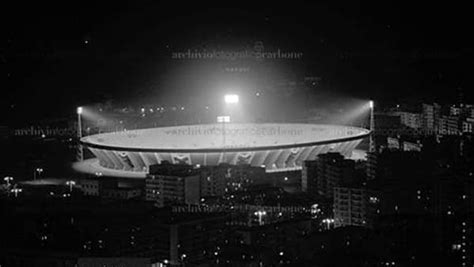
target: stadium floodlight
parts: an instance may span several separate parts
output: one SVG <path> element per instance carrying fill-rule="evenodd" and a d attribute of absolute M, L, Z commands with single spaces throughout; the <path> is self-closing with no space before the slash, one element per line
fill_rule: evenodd
<path fill-rule="evenodd" d="M 77 107 L 77 114 L 79 114 L 79 115 L 83 113 L 83 107 Z"/>
<path fill-rule="evenodd" d="M 227 96 L 226 94 L 224 99 L 226 104 L 237 104 L 239 101 L 239 96 L 235 94 L 228 94 Z"/>
<path fill-rule="evenodd" d="M 375 101 L 371 100 L 369 102 L 369 106 L 372 110 L 374 107 L 374 102 Z"/>
<path fill-rule="evenodd" d="M 230 116 L 217 116 L 217 122 L 220 123 L 229 123 L 230 121 Z"/>

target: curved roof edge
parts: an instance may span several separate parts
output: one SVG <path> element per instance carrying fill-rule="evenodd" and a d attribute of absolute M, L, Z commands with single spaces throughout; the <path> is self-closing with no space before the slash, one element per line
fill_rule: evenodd
<path fill-rule="evenodd" d="M 369 129 L 367 132 L 354 136 L 346 137 L 335 139 L 319 141 L 302 143 L 294 144 L 278 145 L 270 146 L 246 147 L 238 148 L 214 148 L 180 149 L 179 148 L 173 149 L 166 149 L 144 148 L 136 148 L 116 146 L 106 145 L 102 145 L 90 143 L 80 140 L 81 144 L 87 147 L 106 150 L 123 151 L 141 152 L 174 153 L 210 153 L 231 152 L 269 150 L 281 149 L 298 147 L 302 147 L 335 143 L 350 141 L 364 138 L 368 136 L 372 133 Z"/>

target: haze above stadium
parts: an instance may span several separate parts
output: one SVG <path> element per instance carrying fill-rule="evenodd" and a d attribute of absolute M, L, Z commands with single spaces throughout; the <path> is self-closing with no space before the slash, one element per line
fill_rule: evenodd
<path fill-rule="evenodd" d="M 367 99 L 372 96 L 380 101 L 398 102 L 412 96 L 420 98 L 436 98 L 448 101 L 455 97 L 451 92 L 458 87 L 468 88 L 472 83 L 468 76 L 469 55 L 472 55 L 472 46 L 467 34 L 467 17 L 457 9 L 435 4 L 429 6 L 390 4 L 383 8 L 379 5 L 337 4 L 316 4 L 309 6 L 275 7 L 270 13 L 256 6 L 240 9 L 185 7 L 180 8 L 151 3 L 145 4 L 111 5 L 107 3 L 89 5 L 85 3 L 72 7 L 65 4 L 53 7 L 42 3 L 28 10 L 14 4 L 7 6 L 8 14 L 2 20 L 2 25 L 9 25 L 2 36 L 1 57 L 7 67 L 2 72 L 2 80 L 8 89 L 1 101 L 4 113 L 31 118 L 48 116 L 71 111 L 77 105 L 111 100 L 127 104 L 164 101 L 186 104 L 186 99 L 193 103 L 205 102 L 222 89 L 231 87 L 234 82 L 243 90 L 255 90 L 255 83 L 251 78 L 231 79 L 220 75 L 218 64 L 214 61 L 172 60 L 172 53 L 190 49 L 209 50 L 252 48 L 256 42 L 262 42 L 266 49 L 304 53 L 301 60 L 270 61 L 272 73 L 267 79 L 295 75 L 322 76 L 324 83 L 319 87 L 292 100 L 296 107 L 309 93 L 322 102 L 312 101 L 316 105 L 327 102 L 320 94 L 330 92 L 340 98 L 346 96 L 358 99 Z M 450 20 L 441 20 L 439 14 L 454 15 Z M 466 89 L 466 98 L 471 97 Z M 421 72 L 426 75 L 414 75 Z"/>

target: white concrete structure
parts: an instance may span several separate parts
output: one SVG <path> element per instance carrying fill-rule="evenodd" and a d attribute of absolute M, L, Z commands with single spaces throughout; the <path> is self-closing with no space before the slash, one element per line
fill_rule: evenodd
<path fill-rule="evenodd" d="M 222 163 L 237 164 L 249 164 L 253 166 L 264 166 L 268 172 L 295 170 L 301 169 L 302 161 L 313 159 L 320 153 L 337 152 L 350 157 L 352 150 L 371 132 L 365 129 L 345 126 L 306 124 L 233 124 L 229 123 L 224 130 L 220 124 L 196 125 L 156 128 L 99 134 L 81 138 L 81 143 L 91 151 L 97 158 L 75 163 L 74 168 L 79 171 L 90 173 L 101 173 L 108 176 L 145 178 L 149 166 L 167 161 L 173 164 L 183 163 L 192 165 L 211 166 Z"/>

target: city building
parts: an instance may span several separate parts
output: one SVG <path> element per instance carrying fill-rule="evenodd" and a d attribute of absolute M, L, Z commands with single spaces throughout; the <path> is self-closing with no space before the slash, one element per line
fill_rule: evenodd
<path fill-rule="evenodd" d="M 422 114 L 418 113 L 409 112 L 401 111 L 400 111 L 393 113 L 401 118 L 400 119 L 401 124 L 411 128 L 418 129 L 422 128 L 423 126 L 423 118 Z"/>
<path fill-rule="evenodd" d="M 413 151 L 421 151 L 423 145 L 422 145 L 420 140 L 412 141 L 403 140 L 402 138 L 387 137 L 387 148 L 391 150 Z"/>
<path fill-rule="evenodd" d="M 379 199 L 378 195 L 374 192 L 365 188 L 361 187 L 339 186 L 334 187 L 334 201 L 333 205 L 334 213 L 334 227 L 349 226 L 356 226 L 371 227 L 373 223 L 373 219 L 378 205 Z"/>
<path fill-rule="evenodd" d="M 439 127 L 438 134 L 443 135 L 459 135 L 461 131 L 460 130 L 460 117 L 458 116 L 449 116 L 443 115 L 438 121 Z"/>
<path fill-rule="evenodd" d="M 422 158 L 420 152 L 416 151 L 390 150 L 386 149 L 379 152 L 371 152 L 367 153 L 367 161 L 366 165 L 367 169 L 367 176 L 368 180 L 378 179 L 382 179 L 386 180 L 413 174 L 422 172 L 423 168 L 426 168 L 426 164 Z"/>
<path fill-rule="evenodd" d="M 343 158 L 345 157 L 338 153 L 331 152 L 324 154 L 320 154 L 315 161 L 306 161 L 304 165 L 305 170 L 302 173 L 302 185 L 303 191 L 315 193 L 328 198 L 332 198 L 334 191 L 334 187 L 342 184 L 343 183 L 348 183 L 354 179 L 355 173 L 355 161 Z"/>
<path fill-rule="evenodd" d="M 221 243 L 224 238 L 224 230 L 225 224 L 228 219 L 227 215 L 216 213 L 208 213 L 204 214 L 194 213 L 173 213 L 168 215 L 163 214 L 164 217 L 160 219 L 141 224 L 139 228 L 135 227 L 131 227 L 134 231 L 130 232 L 130 227 L 120 228 L 120 225 L 110 229 L 112 240 L 116 238 L 118 242 L 111 243 L 103 240 L 112 245 L 106 249 L 110 251 L 118 250 L 118 254 L 138 257 L 149 257 L 167 266 L 182 266 L 188 264 L 192 265 L 204 262 L 211 258 L 217 250 L 217 244 Z"/>
<path fill-rule="evenodd" d="M 468 117 L 470 118 L 466 118 L 465 121 L 462 122 L 462 132 L 465 133 L 471 133 L 473 132 L 474 118 L 474 117 Z"/>
<path fill-rule="evenodd" d="M 375 125 L 375 129 L 374 130 L 376 135 L 389 135 L 395 133 L 400 129 L 402 125 L 400 116 L 391 114 L 377 113 L 378 114 L 374 114 Z"/>
<path fill-rule="evenodd" d="M 318 168 L 318 164 L 317 160 L 310 160 L 308 161 L 304 161 L 302 171 L 302 178 L 301 182 L 302 184 L 301 188 L 303 192 L 313 193 L 317 193 L 317 179 L 316 177 Z"/>
<path fill-rule="evenodd" d="M 113 188 L 106 188 L 102 190 L 101 197 L 104 198 L 109 199 L 124 200 L 135 199 L 140 198 L 142 194 L 142 190 L 138 188 L 117 187 Z"/>
<path fill-rule="evenodd" d="M 79 182 L 80 187 L 84 195 L 89 196 L 100 196 L 103 194 L 104 190 L 109 189 L 116 188 L 118 184 L 116 180 L 115 179 L 107 178 L 88 178 L 86 179 L 81 179 Z"/>
<path fill-rule="evenodd" d="M 202 197 L 211 196 L 221 196 L 227 192 L 241 191 L 246 190 L 249 186 L 265 182 L 266 175 L 264 167 L 255 167 L 248 164 L 228 165 L 230 164 L 221 164 L 217 166 L 205 166 L 199 168 L 201 172 L 201 193 Z"/>
<path fill-rule="evenodd" d="M 432 134 L 436 132 L 438 127 L 438 120 L 441 114 L 441 107 L 440 105 L 435 103 L 433 104 L 424 104 L 426 103 L 422 104 L 422 111 L 423 125 L 424 131 L 428 134 Z"/>
<path fill-rule="evenodd" d="M 202 197 L 217 196 L 221 196 L 225 194 L 227 184 L 227 180 L 230 175 L 230 168 L 232 167 L 226 164 L 222 164 L 214 167 L 213 166 L 203 167 L 200 168 L 201 174 L 200 192 Z"/>
<path fill-rule="evenodd" d="M 451 106 L 450 107 L 449 115 L 452 116 L 457 116 L 461 115 L 462 111 L 462 107 L 457 106 L 453 105 Z"/>
<path fill-rule="evenodd" d="M 157 206 L 164 206 L 173 204 L 177 205 L 182 204 L 199 204 L 201 199 L 200 188 L 200 174 L 198 170 L 189 165 L 174 165 L 167 163 L 150 166 L 150 172 L 145 181 L 145 200 L 156 202 Z"/>

